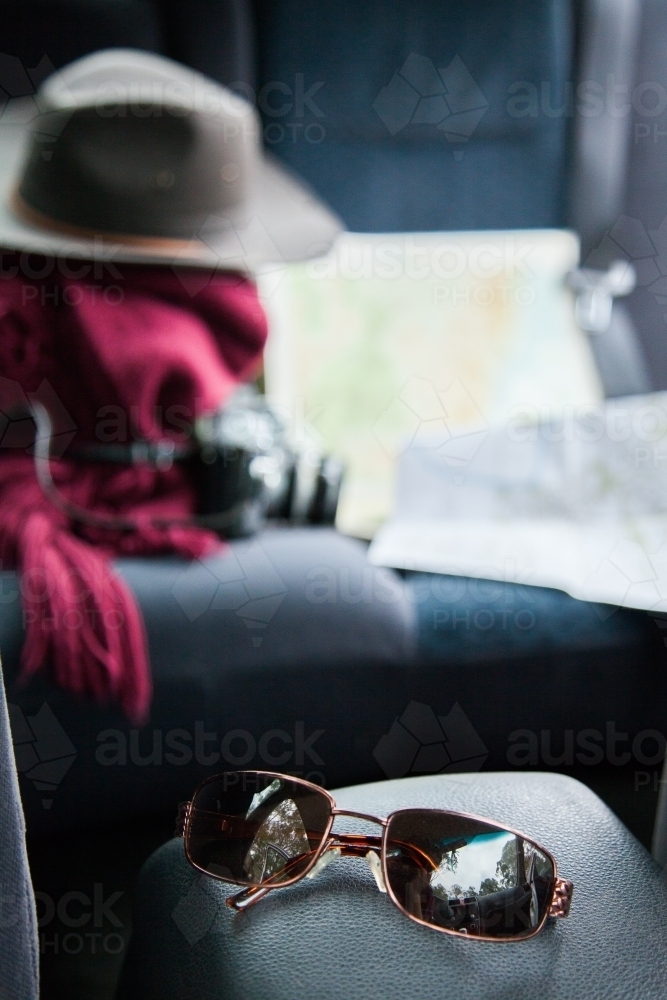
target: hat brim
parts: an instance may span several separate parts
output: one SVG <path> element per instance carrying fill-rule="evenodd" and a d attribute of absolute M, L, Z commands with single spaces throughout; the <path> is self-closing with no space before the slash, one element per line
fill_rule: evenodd
<path fill-rule="evenodd" d="M 264 266 L 306 260 L 326 253 L 344 227 L 340 219 L 316 198 L 305 184 L 293 177 L 273 158 L 262 155 L 249 202 L 243 209 L 242 220 L 211 217 L 192 241 L 129 237 L 108 233 L 76 233 L 46 219 L 42 225 L 35 214 L 17 212 L 15 207 L 20 171 L 29 138 L 29 122 L 36 112 L 33 98 L 19 98 L 8 103 L 0 120 L 0 246 L 8 250 L 24 251 L 62 258 L 89 260 L 102 259 L 120 263 L 150 263 L 240 271 L 252 273 Z"/>

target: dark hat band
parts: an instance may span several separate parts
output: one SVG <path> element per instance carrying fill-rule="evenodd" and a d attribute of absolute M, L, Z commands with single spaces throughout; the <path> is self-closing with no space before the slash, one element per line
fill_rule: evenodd
<path fill-rule="evenodd" d="M 71 238 L 121 244 L 130 248 L 161 256 L 173 254 L 175 258 L 184 254 L 196 257 L 201 255 L 204 264 L 210 252 L 207 247 L 201 240 L 143 236 L 98 230 L 73 225 L 53 218 L 33 208 L 24 201 L 17 188 L 10 198 L 10 208 L 17 217 L 32 226 Z"/>

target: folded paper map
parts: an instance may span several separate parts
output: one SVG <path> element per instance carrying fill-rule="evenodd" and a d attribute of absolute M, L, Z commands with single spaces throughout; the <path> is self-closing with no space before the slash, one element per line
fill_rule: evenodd
<path fill-rule="evenodd" d="M 433 435 L 407 448 L 400 461 L 394 517 L 376 534 L 369 556 L 376 564 L 559 588 L 580 599 L 660 612 L 667 612 L 667 393 L 657 393 L 568 410 L 558 420 L 534 421 L 528 410 L 518 410 L 504 428 L 489 429 L 469 460 L 453 464 L 447 451 L 449 442 Z"/>
<path fill-rule="evenodd" d="M 295 443 L 304 448 L 312 442 L 345 459 L 347 470 L 337 526 L 348 533 L 369 539 L 392 512 L 397 463 L 404 451 L 428 435 L 439 434 L 441 453 L 456 467 L 466 468 L 489 429 L 506 423 L 519 408 L 536 419 L 601 402 L 601 390 L 587 340 L 574 323 L 572 295 L 564 286 L 564 276 L 578 262 L 578 242 L 572 233 L 557 231 L 402 234 L 344 234 L 329 255 L 309 263 L 276 268 L 260 279 L 260 290 L 269 316 L 270 334 L 265 360 L 266 394 L 291 425 Z"/>

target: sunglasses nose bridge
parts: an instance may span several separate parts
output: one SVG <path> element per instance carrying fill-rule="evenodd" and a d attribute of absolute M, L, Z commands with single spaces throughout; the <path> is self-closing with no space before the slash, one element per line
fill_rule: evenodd
<path fill-rule="evenodd" d="M 367 862 L 375 880 L 378 890 L 383 893 L 387 892 L 382 870 L 381 853 L 385 830 L 388 823 L 387 819 L 356 811 L 334 808 L 332 812 L 334 823 L 337 817 L 342 817 L 358 819 L 382 828 L 382 834 L 378 836 L 366 836 L 358 834 L 332 833 L 332 841 L 342 855 L 354 856 Z"/>
<path fill-rule="evenodd" d="M 378 817 L 360 812 L 341 809 L 336 807 L 332 811 L 332 815 L 334 819 L 338 817 L 347 817 L 360 819 L 385 828 L 388 822 L 386 818 Z"/>

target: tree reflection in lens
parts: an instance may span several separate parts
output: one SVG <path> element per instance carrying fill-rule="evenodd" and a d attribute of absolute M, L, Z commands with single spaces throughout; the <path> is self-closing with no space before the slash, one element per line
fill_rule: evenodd
<path fill-rule="evenodd" d="M 311 850 L 307 834 L 300 812 L 292 799 L 284 799 L 266 818 L 258 829 L 244 861 L 244 869 L 249 878 L 256 884 L 260 883 L 282 871 L 290 860 L 309 854 Z"/>
<path fill-rule="evenodd" d="M 415 813 L 392 820 L 388 838 L 387 869 L 390 883 L 400 905 L 418 919 L 464 934 L 495 937 L 516 937 L 528 935 L 540 925 L 550 898 L 554 874 L 552 861 L 530 842 L 511 833 L 478 821 L 451 817 L 447 814 L 427 815 Z"/>

